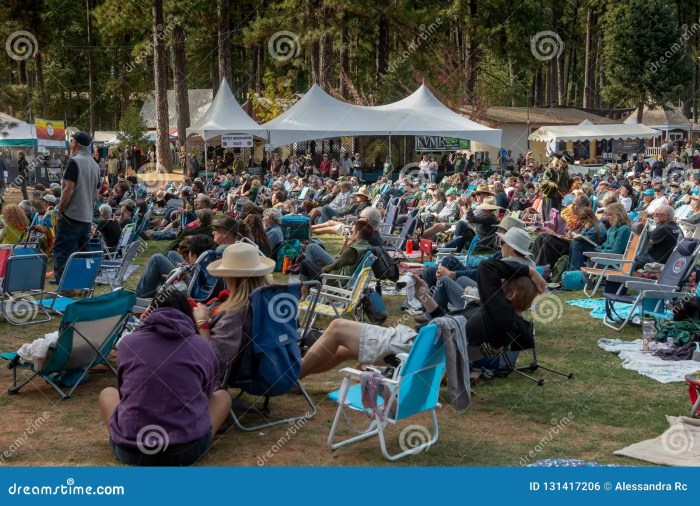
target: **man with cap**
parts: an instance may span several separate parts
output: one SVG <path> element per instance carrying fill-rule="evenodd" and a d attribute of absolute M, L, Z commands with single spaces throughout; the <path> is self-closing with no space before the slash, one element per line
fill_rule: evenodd
<path fill-rule="evenodd" d="M 650 232 L 648 237 L 646 251 L 639 253 L 635 259 L 634 268 L 635 270 L 643 268 L 645 264 L 655 262 L 664 264 L 679 241 L 683 236 L 681 229 L 674 220 L 674 211 L 672 207 L 668 205 L 660 205 L 654 210 L 653 217 L 656 223 L 656 227 Z"/>
<path fill-rule="evenodd" d="M 51 283 L 59 283 L 66 263 L 71 253 L 88 248 L 94 204 L 98 196 L 101 184 L 100 175 L 100 167 L 93 159 L 90 152 L 90 145 L 93 139 L 85 132 L 75 132 L 70 140 L 70 151 L 72 155 L 65 168 L 61 189 L 61 198 L 56 210 L 59 217 L 54 248 L 54 266 L 55 280 Z"/>
<path fill-rule="evenodd" d="M 658 207 L 664 205 L 669 205 L 669 200 L 666 194 L 665 188 L 663 183 L 659 182 L 654 184 L 653 191 L 654 189 L 654 198 L 651 202 L 646 209 L 647 214 L 653 214 Z"/>
<path fill-rule="evenodd" d="M 477 287 L 476 275 L 477 269 L 466 269 L 458 271 L 451 271 L 442 266 L 436 271 L 436 284 L 432 296 L 435 301 L 445 312 L 453 308 L 459 310 L 466 306 L 466 302 L 462 297 L 465 290 L 470 287 Z M 529 249 L 532 242 L 531 237 L 524 228 L 520 228 L 518 222 L 508 222 L 508 231 L 496 233 L 500 240 L 500 255 L 493 255 L 491 259 L 501 259 L 507 261 L 535 268 L 535 264 Z M 426 315 L 415 318 L 421 324 L 430 320 Z M 431 283 L 423 277 L 426 282 Z"/>

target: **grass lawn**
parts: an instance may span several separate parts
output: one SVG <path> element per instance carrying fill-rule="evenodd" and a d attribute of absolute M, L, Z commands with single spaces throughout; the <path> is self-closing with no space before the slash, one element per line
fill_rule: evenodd
<path fill-rule="evenodd" d="M 438 444 L 426 452 L 401 460 L 398 465 L 455 466 L 516 466 L 544 458 L 573 458 L 625 465 L 643 465 L 639 461 L 613 456 L 612 452 L 629 444 L 659 435 L 667 426 L 664 415 L 687 415 L 689 407 L 685 383 L 663 385 L 622 368 L 618 357 L 597 348 L 596 341 L 601 337 L 619 337 L 630 340 L 641 336 L 639 328 L 631 328 L 618 335 L 588 316 L 588 311 L 563 304 L 561 317 L 550 323 L 537 325 L 539 359 L 543 365 L 576 374 L 571 380 L 549 374 L 545 386 L 540 386 L 518 375 L 486 382 L 476 388 L 471 409 L 457 413 L 450 407 L 446 387 L 442 392 L 443 407 L 439 412 L 440 436 Z M 109 448 L 108 435 L 98 413 L 97 398 L 101 388 L 115 385 L 115 378 L 109 372 L 94 372 L 68 401 L 60 401 L 55 391 L 42 380 L 34 380 L 17 397 L 1 393 L 0 465 L 119 465 Z M 373 439 L 333 452 L 329 451 L 326 441 L 336 406 L 325 395 L 339 385 L 340 376 L 336 371 L 308 378 L 304 383 L 319 407 L 318 415 L 295 427 L 281 426 L 260 432 L 246 433 L 231 429 L 225 435 L 217 436 L 202 465 L 292 465 L 307 466 L 350 465 L 387 465 Z M 0 351 L 14 351 L 21 345 L 57 328 L 60 316 L 46 324 L 18 327 L 0 321 Z M 301 397 L 290 395 L 273 400 L 273 409 L 277 414 L 304 410 Z M 399 431 L 408 425 L 429 425 L 429 417 L 422 416 L 391 430 L 390 448 L 397 450 Z M 391 325 L 400 318 L 400 297 L 387 297 Z M 168 242 L 153 243 L 136 261 L 142 266 Z M 0 369 L 0 386 L 11 384 L 11 372 L 3 365 Z M 340 249 L 341 238 L 326 240 L 331 252 Z M 140 269 L 127 281 L 127 288 L 133 288 L 144 269 Z M 561 300 L 584 297 L 581 292 L 560 293 Z M 519 358 L 519 366 L 529 363 L 527 353 Z M 356 424 L 363 422 L 364 415 L 357 415 Z"/>

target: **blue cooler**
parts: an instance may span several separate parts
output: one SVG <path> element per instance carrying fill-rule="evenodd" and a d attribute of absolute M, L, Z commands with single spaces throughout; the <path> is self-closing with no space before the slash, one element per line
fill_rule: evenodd
<path fill-rule="evenodd" d="M 311 238 L 311 220 L 309 216 L 293 215 L 282 216 L 281 227 L 283 234 L 285 240 L 294 239 L 301 241 L 309 241 Z"/>

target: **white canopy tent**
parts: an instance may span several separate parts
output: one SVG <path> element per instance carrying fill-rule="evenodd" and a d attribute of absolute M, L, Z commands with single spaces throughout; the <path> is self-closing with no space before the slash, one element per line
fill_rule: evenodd
<path fill-rule="evenodd" d="M 224 78 L 214 99 L 202 118 L 186 130 L 186 135 L 198 134 L 206 141 L 213 137 L 226 133 L 239 134 L 250 134 L 256 137 L 267 139 L 267 129 L 255 122 L 240 106 L 233 95 L 226 79 Z"/>
<path fill-rule="evenodd" d="M 36 134 L 34 125 L 13 118 L 13 119 L 7 121 L 14 126 L 6 126 L 0 130 L 0 146 L 36 146 Z"/>
<path fill-rule="evenodd" d="M 548 126 L 544 126 L 529 135 L 529 140 L 534 141 L 547 142 L 597 140 L 611 139 L 615 140 L 638 139 L 650 139 L 660 136 L 661 132 L 648 127 L 642 124 L 602 124 L 596 125 L 585 119 L 580 125 Z"/>
<path fill-rule="evenodd" d="M 269 131 L 269 142 L 276 147 L 316 139 L 347 136 L 403 136 L 424 135 L 450 137 L 472 140 L 496 146 L 501 146 L 501 130 L 489 128 L 472 121 L 451 110 L 443 104 L 423 84 L 416 92 L 402 100 L 391 104 L 373 107 L 353 105 L 332 97 L 315 84 L 303 98 L 289 109 L 276 118 L 262 125 Z"/>

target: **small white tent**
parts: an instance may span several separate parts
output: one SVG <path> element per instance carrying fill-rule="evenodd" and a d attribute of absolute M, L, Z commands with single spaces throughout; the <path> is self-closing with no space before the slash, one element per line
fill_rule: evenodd
<path fill-rule="evenodd" d="M 21 147 L 28 146 L 36 146 L 36 134 L 34 125 L 25 122 L 4 114 L 0 112 L 0 119 L 4 124 L 0 131 L 0 146 L 17 146 Z"/>
<path fill-rule="evenodd" d="M 423 85 L 410 96 L 398 102 L 382 106 L 372 107 L 353 105 L 332 97 L 315 84 L 301 100 L 279 116 L 263 125 L 269 131 L 270 143 L 279 146 L 316 139 L 346 136 L 399 136 L 422 135 L 453 137 L 472 140 L 498 146 L 501 140 L 501 131 L 478 124 L 452 111 L 442 103 Z"/>
<path fill-rule="evenodd" d="M 659 136 L 662 133 L 658 131 L 641 124 L 600 124 L 596 125 L 585 119 L 581 124 L 577 125 L 551 126 L 544 126 L 529 135 L 529 140 L 545 142 L 597 140 L 611 139 L 615 140 L 638 139 L 651 139 Z"/>
<path fill-rule="evenodd" d="M 207 111 L 202 118 L 186 130 L 187 135 L 194 134 L 200 135 L 205 141 L 213 137 L 226 133 L 247 134 L 262 138 L 267 138 L 267 130 L 250 118 L 240 106 L 233 95 L 225 77 L 221 82 L 218 92 Z"/>

